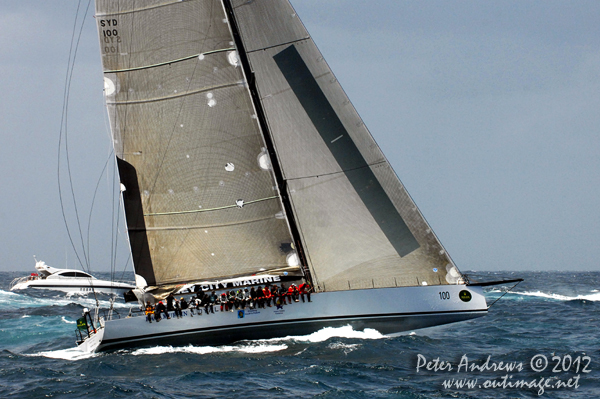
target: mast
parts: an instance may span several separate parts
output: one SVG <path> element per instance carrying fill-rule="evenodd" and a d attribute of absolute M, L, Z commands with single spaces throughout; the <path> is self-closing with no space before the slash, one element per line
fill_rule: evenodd
<path fill-rule="evenodd" d="M 252 101 L 257 114 L 257 118 L 267 150 L 269 155 L 270 161 L 285 212 L 292 237 L 302 268 L 303 273 L 313 287 L 315 287 L 308 265 L 299 230 L 297 226 L 291 202 L 288 196 L 287 186 L 287 182 L 284 178 L 266 120 L 265 113 L 256 86 L 255 75 L 250 66 L 243 42 L 240 36 L 236 18 L 231 4 L 231 0 L 222 0 L 222 2 L 236 46 L 241 66 L 247 82 Z"/>

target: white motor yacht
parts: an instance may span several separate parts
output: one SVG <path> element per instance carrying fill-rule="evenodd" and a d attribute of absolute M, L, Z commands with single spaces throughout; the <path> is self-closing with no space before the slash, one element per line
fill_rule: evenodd
<path fill-rule="evenodd" d="M 60 269 L 48 266 L 44 261 L 39 261 L 36 259 L 35 267 L 38 273 L 31 273 L 31 275 L 14 279 L 10 286 L 10 291 L 28 289 L 42 289 L 62 291 L 68 293 L 91 293 L 92 291 L 113 294 L 122 294 L 136 287 L 131 284 L 104 280 L 100 280 L 85 272 L 80 270 L 70 269 Z"/>

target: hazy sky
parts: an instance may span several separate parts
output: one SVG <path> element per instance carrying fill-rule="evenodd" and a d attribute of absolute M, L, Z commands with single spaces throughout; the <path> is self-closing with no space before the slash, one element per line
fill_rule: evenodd
<path fill-rule="evenodd" d="M 379 145 L 453 259 L 462 270 L 599 270 L 600 253 L 600 19 L 600 1 L 422 1 L 294 0 L 296 10 Z M 79 267 L 63 222 L 57 184 L 58 151 L 65 80 L 77 4 L 77 0 L 1 0 L 0 5 L 0 64 L 2 144 L 0 148 L 0 270 L 33 271 L 33 255 L 56 267 Z M 92 5 L 86 17 L 70 89 L 67 137 L 73 182 L 84 239 L 87 246 L 88 222 L 93 195 L 111 147 L 102 94 L 102 72 Z M 93 270 L 109 270 L 114 247 L 110 179 L 103 175 L 91 220 L 89 256 Z M 62 186 L 70 229 L 80 250 L 81 242 L 68 186 Z M 120 251 L 116 269 L 122 269 L 127 255 Z M 122 234 L 117 246 L 123 250 L 127 242 Z"/>

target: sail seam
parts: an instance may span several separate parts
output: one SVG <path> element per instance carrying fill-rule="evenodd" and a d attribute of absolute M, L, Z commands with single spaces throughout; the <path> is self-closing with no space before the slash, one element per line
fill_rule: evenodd
<path fill-rule="evenodd" d="M 133 71 L 148 69 L 156 67 L 168 65 L 188 60 L 193 59 L 200 56 L 213 54 L 222 52 L 231 51 L 235 51 L 235 48 L 227 48 L 223 49 L 219 49 L 197 54 L 177 59 L 160 63 L 145 66 L 135 67 L 123 69 L 109 70 L 103 72 L 106 73 L 117 73 Z"/>
<path fill-rule="evenodd" d="M 312 178 L 316 178 L 333 175 L 345 173 L 351 171 L 367 168 L 374 166 L 382 165 L 387 163 L 387 161 L 383 160 L 378 162 L 368 164 L 365 166 L 355 168 L 345 169 L 339 171 L 308 176 L 296 177 L 292 178 L 288 178 L 285 180 L 290 181 L 299 180 Z"/>
<path fill-rule="evenodd" d="M 185 214 L 205 212 L 234 208 L 239 207 L 236 203 L 235 205 L 231 205 L 213 208 L 205 209 L 192 210 L 182 211 L 163 212 L 153 213 L 149 213 L 143 215 L 145 216 L 157 216 L 172 215 Z M 260 202 L 278 198 L 278 196 L 273 196 L 271 197 L 244 202 L 244 206 L 247 205 Z"/>
<path fill-rule="evenodd" d="M 179 98 L 213 90 L 237 86 L 244 82 L 236 82 L 227 84 L 207 87 L 193 91 L 187 91 L 180 94 L 162 97 L 158 98 L 137 100 L 127 101 L 106 101 L 107 104 L 114 105 L 140 104 L 144 103 L 148 103 Z"/>

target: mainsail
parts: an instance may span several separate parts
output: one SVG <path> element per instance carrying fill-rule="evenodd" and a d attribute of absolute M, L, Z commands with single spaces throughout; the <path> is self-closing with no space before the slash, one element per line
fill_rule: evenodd
<path fill-rule="evenodd" d="M 122 185 L 128 229 L 138 284 L 163 287 L 191 282 L 283 270 L 297 265 L 297 250 L 317 289 L 324 291 L 435 284 L 455 284 L 461 276 L 361 120 L 295 12 L 288 0 L 137 0 L 98 0 L 96 8 L 105 78 L 105 93 Z"/>
<path fill-rule="evenodd" d="M 99 28 L 105 79 L 105 93 L 122 186 L 128 228 L 136 276 L 141 276 L 149 286 L 161 286 L 254 273 L 263 270 L 279 269 L 286 266 L 286 253 L 280 248 L 288 248 L 292 242 L 276 186 L 265 155 L 264 144 L 221 1 L 97 1 L 96 17 Z"/>

